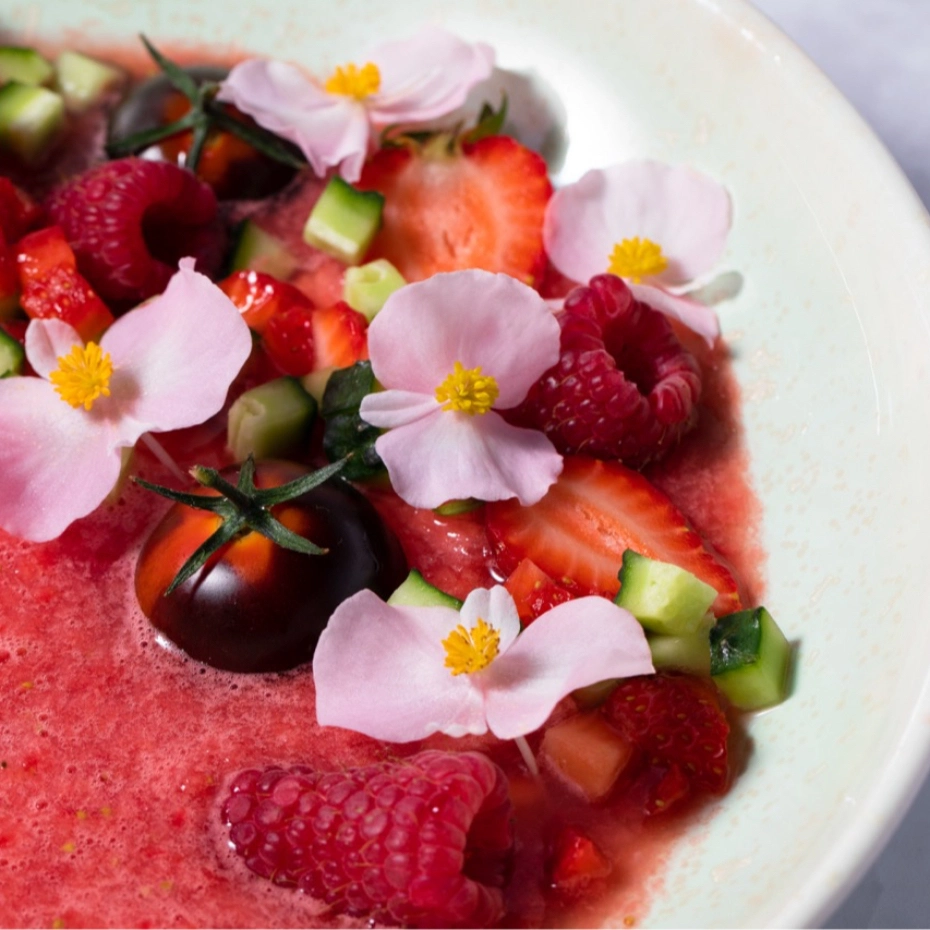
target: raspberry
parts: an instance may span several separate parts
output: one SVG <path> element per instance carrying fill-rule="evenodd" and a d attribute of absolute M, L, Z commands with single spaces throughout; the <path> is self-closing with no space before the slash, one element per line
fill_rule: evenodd
<path fill-rule="evenodd" d="M 194 256 L 199 270 L 210 275 L 217 271 L 222 260 L 225 236 L 217 215 L 217 202 L 212 190 L 187 171 L 169 163 L 127 158 L 101 164 L 56 189 L 45 204 L 55 223 L 61 226 L 77 257 L 79 270 L 103 299 L 120 310 L 163 291 L 182 257 Z"/>
<path fill-rule="evenodd" d="M 729 782 L 728 747 L 729 724 L 718 700 L 716 689 L 710 682 L 688 675 L 657 674 L 624 679 L 610 697 L 602 710 L 607 720 L 638 752 L 637 782 L 632 789 L 644 793 L 644 807 L 647 813 L 659 813 L 688 798 L 696 798 L 702 794 L 723 794 Z"/>
<path fill-rule="evenodd" d="M 513 423 L 543 430 L 562 453 L 582 453 L 599 458 L 620 460 L 632 467 L 639 467 L 669 451 L 696 421 L 696 405 L 701 393 L 701 378 L 696 360 L 681 346 L 666 317 L 636 299 L 621 279 L 612 275 L 600 275 L 570 293 L 558 317 L 561 327 L 561 354 L 558 363 L 543 374 L 522 403 L 507 416 Z"/>
<path fill-rule="evenodd" d="M 302 766 L 243 771 L 235 778 L 222 810 L 232 846 L 251 870 L 279 885 L 293 886 L 329 904 L 334 912 L 384 923 L 411 926 L 488 926 L 502 917 L 504 872 L 512 846 L 508 789 L 504 773 L 482 754 L 427 751 L 406 760 L 323 774 Z"/>

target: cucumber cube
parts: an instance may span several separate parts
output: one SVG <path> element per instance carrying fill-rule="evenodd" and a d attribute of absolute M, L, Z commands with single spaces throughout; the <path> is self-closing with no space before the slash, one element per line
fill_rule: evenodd
<path fill-rule="evenodd" d="M 715 589 L 681 567 L 647 558 L 629 549 L 624 552 L 620 574 L 621 588 L 614 602 L 631 612 L 646 629 L 655 633 L 678 636 L 695 633 L 717 595 Z"/>
<path fill-rule="evenodd" d="M 709 676 L 711 663 L 710 654 L 709 633 L 708 629 L 700 629 L 694 633 L 677 636 L 658 634 L 649 636 L 648 641 L 655 669 L 676 669 L 704 676 Z"/>
<path fill-rule="evenodd" d="M 253 270 L 269 274 L 281 280 L 288 280 L 298 266 L 298 262 L 281 241 L 248 219 L 242 224 L 237 244 L 231 262 L 231 271 L 244 270 Z"/>
<path fill-rule="evenodd" d="M 786 697 L 791 648 L 785 636 L 764 607 L 729 614 L 719 619 L 710 633 L 711 663 L 711 674 L 716 684 L 735 707 L 744 710 L 754 710 L 780 703 Z"/>
<path fill-rule="evenodd" d="M 15 339 L 0 328 L 0 378 L 22 374 L 25 358 L 23 346 Z"/>
<path fill-rule="evenodd" d="M 43 85 L 50 82 L 54 74 L 54 69 L 51 63 L 34 48 L 14 46 L 0 47 L 0 83 L 11 81 L 29 85 Z"/>
<path fill-rule="evenodd" d="M 376 191 L 363 192 L 356 189 L 339 177 L 335 175 L 328 183 L 310 214 L 303 231 L 303 238 L 305 242 L 351 265 L 357 264 L 366 252 L 381 224 L 384 197 Z"/>
<path fill-rule="evenodd" d="M 347 269 L 344 276 L 343 298 L 352 308 L 361 313 L 370 322 L 381 309 L 389 296 L 407 283 L 398 270 L 387 259 L 380 259 L 363 265 Z"/>
<path fill-rule="evenodd" d="M 258 460 L 283 456 L 295 450 L 309 435 L 317 409 L 316 402 L 303 389 L 297 379 L 286 377 L 265 383 L 242 394 L 231 406 L 228 418 L 227 444 L 237 461 L 243 461 L 251 454 Z"/>
<path fill-rule="evenodd" d="M 391 594 L 386 603 L 395 607 L 404 606 L 427 607 L 432 606 L 447 607 L 457 610 L 461 608 L 462 602 L 425 581 L 421 573 L 414 569 L 395 591 Z"/>
<path fill-rule="evenodd" d="M 0 146 L 15 153 L 26 163 L 37 163 L 52 148 L 65 124 L 65 110 L 63 98 L 58 94 L 45 88 L 11 81 L 0 87 Z"/>
<path fill-rule="evenodd" d="M 124 72 L 113 66 L 75 51 L 66 50 L 60 54 L 55 64 L 56 86 L 63 97 L 67 108 L 72 111 L 79 112 L 89 108 L 101 100 L 108 91 L 119 86 L 125 79 Z"/>

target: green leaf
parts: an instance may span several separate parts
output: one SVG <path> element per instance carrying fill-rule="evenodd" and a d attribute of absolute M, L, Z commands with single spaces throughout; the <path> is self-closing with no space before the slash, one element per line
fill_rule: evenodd
<path fill-rule="evenodd" d="M 223 523 L 190 557 L 184 564 L 170 585 L 165 592 L 165 596 L 169 595 L 199 570 L 213 554 L 236 537 L 243 528 L 246 522 L 242 517 L 227 518 Z"/>
<path fill-rule="evenodd" d="M 488 102 L 484 103 L 475 126 L 461 136 L 461 142 L 467 144 L 476 142 L 484 138 L 500 134 L 507 116 L 508 106 L 508 99 L 506 93 L 502 93 L 501 102 L 499 108 L 495 110 Z"/>
<path fill-rule="evenodd" d="M 107 143 L 106 147 L 107 155 L 111 158 L 119 158 L 139 152 L 150 146 L 194 127 L 199 116 L 197 112 L 193 110 L 187 113 L 180 119 L 167 125 L 155 127 Z"/>
<path fill-rule="evenodd" d="M 257 520 L 250 525 L 252 529 L 284 548 L 308 555 L 320 555 L 325 554 L 330 550 L 319 547 L 304 537 L 289 530 L 269 514 L 265 514 L 265 517 Z"/>
<path fill-rule="evenodd" d="M 205 496 L 176 491 L 147 481 L 137 477 L 132 477 L 133 482 L 150 491 L 175 502 L 197 509 L 221 514 L 228 510 L 229 504 L 223 497 Z"/>
<path fill-rule="evenodd" d="M 218 104 L 213 101 L 208 101 L 205 106 L 205 111 L 217 126 L 235 135 L 269 157 L 284 164 L 297 169 L 305 167 L 307 163 L 302 154 L 289 143 L 278 136 L 263 128 L 245 123 L 231 116 Z"/>
<path fill-rule="evenodd" d="M 275 488 L 261 489 L 255 492 L 253 499 L 264 507 L 268 507 L 291 500 L 322 484 L 343 470 L 347 463 L 347 459 L 342 459 L 305 476 Z"/>
<path fill-rule="evenodd" d="M 140 34 L 140 38 L 150 55 L 172 84 L 195 105 L 199 102 L 200 90 L 198 83 L 182 68 L 163 55 L 152 45 L 144 34 Z"/>

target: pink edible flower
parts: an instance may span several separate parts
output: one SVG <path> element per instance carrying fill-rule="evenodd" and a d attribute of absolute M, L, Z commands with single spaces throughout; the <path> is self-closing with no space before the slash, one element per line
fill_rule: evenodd
<path fill-rule="evenodd" d="M 682 290 L 711 271 L 723 254 L 731 222 L 731 201 L 725 189 L 710 178 L 686 166 L 675 167 L 652 161 L 631 161 L 587 172 L 579 181 L 556 191 L 548 206 L 544 228 L 545 247 L 554 267 L 573 281 L 584 283 L 596 275 L 611 272 L 625 279 L 638 299 L 683 323 L 712 343 L 719 334 L 717 316 L 710 308 L 682 294 Z"/>
<path fill-rule="evenodd" d="M 460 611 L 444 607 L 392 607 L 365 589 L 339 605 L 317 645 L 313 665 L 319 724 L 346 728 L 379 739 L 400 743 L 419 740 L 439 731 L 454 737 L 490 732 L 502 739 L 516 739 L 541 727 L 559 701 L 571 691 L 602 680 L 652 673 L 654 669 L 643 629 L 632 615 L 603 597 L 589 596 L 561 604 L 539 617 L 521 633 L 516 607 L 505 587 L 472 590 Z"/>
<path fill-rule="evenodd" d="M 69 524 L 98 508 L 117 482 L 121 467 L 121 450 L 134 444 L 143 433 L 176 429 L 200 424 L 222 408 L 229 386 L 252 350 L 249 330 L 235 306 L 209 279 L 193 270 L 194 259 L 186 258 L 162 295 L 119 318 L 97 343 L 86 344 L 71 326 L 59 320 L 32 320 L 26 333 L 26 356 L 39 377 L 24 376 L 0 379 L 0 528 L 31 541 L 47 541 L 60 535 Z"/>
<path fill-rule="evenodd" d="M 376 450 L 386 465 L 395 492 L 413 507 L 434 508 L 452 499 L 473 498 L 489 501 L 515 497 L 526 506 L 542 498 L 561 472 L 562 458 L 543 432 L 511 426 L 498 412 L 521 403 L 533 383 L 559 359 L 560 325 L 537 292 L 508 275 L 471 270 L 437 275 L 394 292 L 368 328 L 368 346 L 374 376 L 387 390 L 370 394 L 361 401 L 360 414 L 366 422 L 389 431 L 376 440 Z"/>
<path fill-rule="evenodd" d="M 484 43 L 470 44 L 437 27 L 426 27 L 413 38 L 385 43 L 374 49 L 361 65 L 349 64 L 339 67 L 324 81 L 315 82 L 294 66 L 279 61 L 252 59 L 235 66 L 222 84 L 216 99 L 233 104 L 263 127 L 296 144 L 319 176 L 334 166 L 347 181 L 358 181 L 373 134 L 389 125 L 413 125 L 437 119 L 461 107 L 472 87 L 492 74 L 494 51 Z"/>

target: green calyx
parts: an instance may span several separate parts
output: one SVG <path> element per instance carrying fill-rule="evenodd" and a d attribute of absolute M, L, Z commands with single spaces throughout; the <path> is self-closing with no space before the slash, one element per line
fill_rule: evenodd
<path fill-rule="evenodd" d="M 246 123 L 230 115 L 221 103 L 215 100 L 220 85 L 211 81 L 197 82 L 183 69 L 160 53 L 143 34 L 139 36 L 152 58 L 172 85 L 190 101 L 191 109 L 181 118 L 169 124 L 136 133 L 108 144 L 107 153 L 113 159 L 137 153 L 163 140 L 186 131 L 192 131 L 193 135 L 191 146 L 185 160 L 185 167 L 195 172 L 207 140 L 213 130 L 224 130 L 238 137 L 269 158 L 297 169 L 304 167 L 306 162 L 298 152 L 278 136 L 253 124 Z"/>
<path fill-rule="evenodd" d="M 323 555 L 328 551 L 286 528 L 271 513 L 270 508 L 294 499 L 319 486 L 340 472 L 348 462 L 345 458 L 295 480 L 273 488 L 257 489 L 254 482 L 255 466 L 253 457 L 249 456 L 241 467 L 237 484 L 228 483 L 215 469 L 195 465 L 189 472 L 200 485 L 218 492 L 219 496 L 207 496 L 176 491 L 138 478 L 132 479 L 139 485 L 174 502 L 216 514 L 223 520 L 221 526 L 191 554 L 165 592 L 166 597 L 197 572 L 216 551 L 239 536 L 249 532 L 257 532 L 286 549 L 309 555 Z"/>

